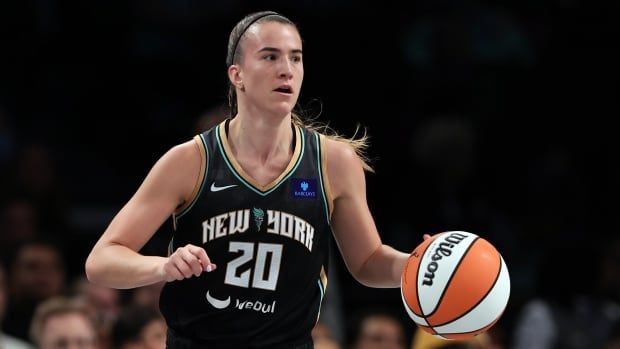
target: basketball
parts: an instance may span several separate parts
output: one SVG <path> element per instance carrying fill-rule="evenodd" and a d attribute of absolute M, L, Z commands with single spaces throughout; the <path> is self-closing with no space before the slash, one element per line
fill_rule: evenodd
<path fill-rule="evenodd" d="M 442 339 L 467 339 L 486 331 L 494 325 L 502 314 L 508 302 L 510 291 L 510 282 L 508 270 L 502 257 L 493 245 L 486 240 L 472 233 L 460 231 L 450 231 L 434 235 L 419 245 L 411 254 L 403 271 L 401 279 L 401 294 L 406 311 L 416 324 L 424 330 Z"/>

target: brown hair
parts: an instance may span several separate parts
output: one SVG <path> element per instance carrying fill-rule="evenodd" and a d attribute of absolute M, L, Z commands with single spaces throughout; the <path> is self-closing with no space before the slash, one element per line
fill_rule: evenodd
<path fill-rule="evenodd" d="M 358 137 L 361 127 L 358 125 L 353 136 L 349 138 L 341 135 L 327 125 L 302 117 L 304 113 L 297 104 L 292 113 L 292 122 L 297 126 L 305 128 L 322 134 L 331 139 L 349 144 L 355 151 L 358 156 L 361 160 L 364 169 L 370 172 L 374 172 L 370 165 L 370 161 L 366 154 L 369 143 L 369 137 L 365 128 L 363 129 L 363 133 Z M 297 25 L 287 18 L 282 15 L 272 11 L 263 11 L 254 13 L 248 15 L 238 22 L 232 30 L 229 37 L 227 55 L 226 60 L 227 66 L 239 63 L 243 56 L 242 44 L 244 40 L 246 32 L 252 25 L 267 22 L 277 22 L 292 26 L 299 32 Z M 229 81 L 228 99 L 230 110 L 230 118 L 234 117 L 238 113 L 237 102 L 237 98 L 235 86 Z"/>
<path fill-rule="evenodd" d="M 83 316 L 88 321 L 92 328 L 94 337 L 93 340 L 97 339 L 97 334 L 95 322 L 87 308 L 81 303 L 76 300 L 63 297 L 54 297 L 40 304 L 37 308 L 31 323 L 30 332 L 30 337 L 35 344 L 40 345 L 43 333 L 43 329 L 46 323 L 51 317 L 72 314 L 78 314 Z"/>

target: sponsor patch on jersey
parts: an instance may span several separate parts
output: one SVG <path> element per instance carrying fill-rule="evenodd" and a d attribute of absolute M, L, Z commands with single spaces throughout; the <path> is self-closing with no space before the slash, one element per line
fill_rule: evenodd
<path fill-rule="evenodd" d="M 315 199 L 317 196 L 317 184 L 316 179 L 292 178 L 291 195 L 296 198 L 302 198 Z"/>

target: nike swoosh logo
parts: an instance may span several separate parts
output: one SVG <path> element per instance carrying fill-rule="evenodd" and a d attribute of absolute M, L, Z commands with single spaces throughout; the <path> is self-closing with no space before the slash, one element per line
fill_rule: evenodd
<path fill-rule="evenodd" d="M 231 185 L 218 187 L 214 185 L 216 184 L 214 183 L 213 182 L 210 188 L 211 192 L 215 192 L 227 189 L 230 188 L 238 186 L 236 185 Z"/>
<path fill-rule="evenodd" d="M 229 306 L 230 302 L 230 295 L 227 299 L 223 300 L 220 300 L 215 298 L 210 295 L 208 290 L 206 297 L 206 298 L 209 303 L 214 307 L 218 309 L 223 309 Z"/>

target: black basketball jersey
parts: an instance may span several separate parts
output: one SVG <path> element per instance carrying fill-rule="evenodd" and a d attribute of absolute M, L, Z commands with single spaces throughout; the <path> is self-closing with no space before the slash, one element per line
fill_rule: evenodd
<path fill-rule="evenodd" d="M 271 183 L 262 187 L 247 175 L 232 155 L 227 139 L 228 120 L 195 138 L 203 152 L 204 174 L 193 200 L 174 216 L 175 231 L 170 250 L 190 244 L 203 247 L 217 268 L 214 272 L 204 272 L 198 277 L 167 283 L 161 293 L 160 306 L 173 336 L 191 340 L 203 348 L 234 348 L 293 347 L 299 343 L 309 342 L 311 330 L 317 321 L 327 282 L 330 229 L 330 203 L 324 163 L 323 136 L 293 125 L 294 151 L 291 161 L 283 173 Z"/>

